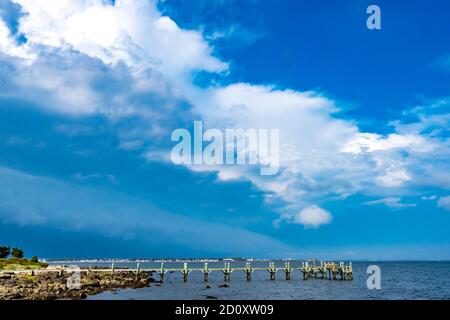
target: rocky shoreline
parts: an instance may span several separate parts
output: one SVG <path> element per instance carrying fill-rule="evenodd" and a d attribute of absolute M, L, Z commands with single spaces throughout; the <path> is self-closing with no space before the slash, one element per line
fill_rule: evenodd
<path fill-rule="evenodd" d="M 138 274 L 131 272 L 116 272 L 112 273 L 106 272 L 95 272 L 83 273 L 80 280 L 80 284 L 76 289 L 68 287 L 68 279 L 74 274 L 67 272 L 41 272 L 21 274 L 7 273 L 0 273 L 0 300 L 13 300 L 17 299 L 32 300 L 78 299 L 84 299 L 88 296 L 97 294 L 106 291 L 113 291 L 124 288 L 141 288 L 149 286 L 150 283 L 155 281 L 152 277 L 151 272 L 141 272 Z"/>

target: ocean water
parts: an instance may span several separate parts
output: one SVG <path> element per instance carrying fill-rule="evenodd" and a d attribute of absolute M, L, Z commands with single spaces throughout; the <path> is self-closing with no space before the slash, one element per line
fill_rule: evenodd
<path fill-rule="evenodd" d="M 125 289 L 114 292 L 105 292 L 91 297 L 87 299 L 132 299 L 141 300 L 174 299 L 191 300 L 206 299 L 210 296 L 220 299 L 240 300 L 253 299 L 286 299 L 290 300 L 321 299 L 450 299 L 450 262 L 381 262 L 353 262 L 354 280 L 350 281 L 315 279 L 303 280 L 301 272 L 297 269 L 292 273 L 290 281 L 286 281 L 282 270 L 278 271 L 276 281 L 270 281 L 268 272 L 264 270 L 255 271 L 252 276 L 252 280 L 247 282 L 243 271 L 236 271 L 232 273 L 230 282 L 226 282 L 229 287 L 218 287 L 224 283 L 222 272 L 214 271 L 210 274 L 208 283 L 203 282 L 203 274 L 199 271 L 190 272 L 188 283 L 184 283 L 180 272 L 167 273 L 162 284 L 153 283 L 149 287 L 140 289 Z M 366 269 L 370 265 L 378 265 L 381 270 L 381 290 L 369 290 L 366 283 L 369 276 Z M 157 263 L 140 263 L 141 268 L 156 268 L 161 265 Z M 253 262 L 251 267 L 267 267 L 269 262 Z M 165 268 L 182 267 L 183 263 L 165 263 Z M 136 268 L 136 263 L 115 263 L 116 267 L 126 266 Z M 223 263 L 209 263 L 209 268 L 223 267 Z M 242 267 L 246 262 L 232 262 L 231 267 Z M 202 267 L 203 263 L 189 263 L 189 267 L 194 268 Z M 284 267 L 284 261 L 275 261 L 277 267 Z M 301 262 L 292 261 L 291 266 L 299 267 Z M 159 279 L 158 275 L 154 274 L 155 280 Z M 97 264 L 104 266 L 109 264 Z"/>

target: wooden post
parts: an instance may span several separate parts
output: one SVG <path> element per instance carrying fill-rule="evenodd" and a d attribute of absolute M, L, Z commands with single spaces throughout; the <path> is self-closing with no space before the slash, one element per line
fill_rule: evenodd
<path fill-rule="evenodd" d="M 302 273 L 304 281 L 305 279 L 306 281 L 305 272 L 306 272 L 305 267 L 305 263 L 306 262 L 302 261 L 302 266 L 301 264 L 300 270 Z"/>
<path fill-rule="evenodd" d="M 233 270 L 230 269 L 230 263 L 224 263 L 224 269 L 222 269 L 222 271 L 224 275 L 224 281 L 226 282 L 230 281 L 230 277 Z"/>
<path fill-rule="evenodd" d="M 114 263 L 112 263 L 111 268 L 111 274 L 115 273 L 114 272 Z"/>
<path fill-rule="evenodd" d="M 301 271 L 303 272 L 303 279 L 306 280 L 310 277 L 312 276 L 313 272 L 312 268 L 309 266 L 309 262 L 307 261 L 302 263 L 302 267 Z"/>
<path fill-rule="evenodd" d="M 275 280 L 276 276 L 276 269 L 274 263 L 275 262 L 270 262 L 269 264 L 269 268 L 266 270 L 269 272 L 270 276 L 270 280 Z"/>
<path fill-rule="evenodd" d="M 188 275 L 187 268 L 187 263 L 184 263 L 183 277 L 183 281 L 186 282 L 187 282 Z"/>
<path fill-rule="evenodd" d="M 139 275 L 140 271 L 140 264 L 138 261 L 136 269 L 136 275 Z"/>
<path fill-rule="evenodd" d="M 166 272 L 164 268 L 164 263 L 161 263 L 161 267 L 160 268 L 157 272 L 158 272 L 160 278 L 160 282 L 162 283 L 164 279 L 164 276 Z"/>
<path fill-rule="evenodd" d="M 328 279 L 331 280 L 331 269 L 332 268 L 328 267 Z"/>
<path fill-rule="evenodd" d="M 188 267 L 187 263 L 184 263 L 184 267 L 181 272 L 182 272 L 183 276 L 183 281 L 186 282 L 187 282 L 189 273 L 192 271 L 188 269 Z"/>
<path fill-rule="evenodd" d="M 207 282 L 208 282 L 208 276 L 211 271 L 208 267 L 208 263 L 205 263 L 204 265 L 204 269 L 202 270 L 204 277 L 204 281 Z"/>
<path fill-rule="evenodd" d="M 350 280 L 353 280 L 353 272 L 352 267 L 352 263 L 350 260 L 349 265 L 349 274 Z"/>
<path fill-rule="evenodd" d="M 291 273 L 293 270 L 294 269 L 290 266 L 290 262 L 285 262 L 285 268 L 283 269 L 285 273 L 285 278 L 286 280 L 290 280 L 291 278 Z"/>
<path fill-rule="evenodd" d="M 252 272 L 255 270 L 252 268 L 251 269 L 251 264 L 248 262 L 247 261 L 245 268 L 243 270 L 246 275 L 246 281 L 250 281 L 251 279 Z"/>

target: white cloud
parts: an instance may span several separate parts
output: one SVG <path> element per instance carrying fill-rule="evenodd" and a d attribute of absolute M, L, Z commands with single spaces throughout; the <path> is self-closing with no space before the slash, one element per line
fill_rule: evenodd
<path fill-rule="evenodd" d="M 140 140 L 127 140 L 125 141 L 121 141 L 118 147 L 118 149 L 124 150 L 127 151 L 132 151 L 140 149 L 143 145 L 143 142 Z"/>
<path fill-rule="evenodd" d="M 10 71 L 5 82 L 14 87 L 4 89 L 0 96 L 11 98 L 15 97 L 35 104 L 48 111 L 78 116 L 100 113 L 116 118 L 136 115 L 150 117 L 163 115 L 152 108 L 167 108 L 179 103 L 185 88 L 190 87 L 192 73 L 197 71 L 222 72 L 228 70 L 228 64 L 214 57 L 211 48 L 199 31 L 180 29 L 175 22 L 158 11 L 155 1 L 139 0 L 117 0 L 114 6 L 107 1 L 96 0 L 68 1 L 55 1 L 15 0 L 22 8 L 23 15 L 19 18 L 18 32 L 27 38 L 27 42 L 23 44 L 16 43 L 4 21 L 0 19 L 0 52 L 7 56 L 0 58 L 5 60 Z M 140 95 L 156 95 L 157 106 L 149 102 L 143 103 L 135 98 Z M 112 91 L 107 92 L 106 82 Z"/>
<path fill-rule="evenodd" d="M 371 201 L 365 202 L 364 205 L 371 205 L 369 206 L 376 205 L 384 205 L 392 209 L 399 209 L 418 206 L 414 203 L 403 203 L 401 198 L 397 197 L 388 197 L 382 199 Z"/>
<path fill-rule="evenodd" d="M 422 196 L 421 199 L 422 200 L 426 201 L 435 200 L 437 199 L 437 196 L 436 195 L 432 195 L 430 196 Z"/>
<path fill-rule="evenodd" d="M 212 72 L 223 71 L 227 69 L 227 65 L 211 55 L 212 50 L 199 32 L 180 29 L 175 22 L 168 17 L 162 16 L 156 7 L 155 1 L 139 0 L 118 0 L 113 7 L 107 2 L 99 0 L 84 0 L 75 2 L 67 0 L 59 1 L 15 0 L 23 9 L 28 14 L 21 19 L 19 29 L 27 38 L 31 45 L 45 45 L 59 48 L 69 45 L 75 49 L 92 57 L 100 58 L 105 63 L 116 63 L 121 60 L 125 62 L 136 71 L 140 71 L 150 67 L 158 70 L 173 80 L 177 77 L 185 78 L 192 70 L 203 70 Z"/>
<path fill-rule="evenodd" d="M 115 176 L 111 174 L 96 173 L 92 174 L 85 174 L 78 172 L 70 176 L 75 180 L 81 182 L 90 182 L 94 181 L 99 182 L 104 182 L 102 181 L 112 184 L 118 184 L 118 182 Z"/>
<path fill-rule="evenodd" d="M 308 228 L 317 228 L 322 225 L 331 223 L 332 219 L 332 215 L 327 211 L 321 208 L 316 205 L 313 205 L 302 210 L 296 215 L 293 221 L 295 223 L 301 224 Z"/>
<path fill-rule="evenodd" d="M 450 196 L 444 196 L 446 197 L 441 197 L 438 201 L 438 205 L 439 207 L 444 209 L 450 211 Z"/>
<path fill-rule="evenodd" d="M 290 220 L 298 211 L 318 201 L 329 198 L 343 198 L 359 192 L 384 195 L 386 188 L 400 192 L 415 185 L 417 180 L 427 178 L 424 173 L 418 174 L 417 162 L 432 161 L 437 151 L 446 149 L 442 142 L 417 132 L 392 133 L 386 136 L 378 134 L 361 132 L 352 121 L 339 119 L 339 110 L 333 101 L 317 92 L 300 92 L 289 90 L 281 90 L 273 87 L 240 83 L 221 88 L 214 88 L 198 93 L 190 101 L 197 101 L 196 111 L 201 114 L 211 127 L 264 128 L 279 128 L 281 145 L 280 163 L 281 173 L 277 176 L 268 179 L 261 177 L 248 168 L 242 167 L 234 171 L 231 177 L 245 177 L 251 180 L 261 188 L 275 193 L 288 203 L 282 213 L 283 219 Z M 219 176 L 229 180 L 229 168 L 203 167 L 197 170 L 219 170 Z"/>
<path fill-rule="evenodd" d="M 357 129 L 352 123 L 337 119 L 332 116 L 337 110 L 333 101 L 315 92 L 298 92 L 290 90 L 279 90 L 270 86 L 262 86 L 240 83 L 221 88 L 213 88 L 192 99 L 198 102 L 196 111 L 201 114 L 210 127 L 225 128 L 253 128 L 280 129 L 280 165 L 282 172 L 279 176 L 268 179 L 255 175 L 251 169 L 245 167 L 239 168 L 240 175 L 250 179 L 262 188 L 277 192 L 283 191 L 282 197 L 290 201 L 300 201 L 299 196 L 304 192 L 303 188 L 307 188 L 308 181 L 314 181 L 317 175 L 328 174 L 331 182 L 338 167 L 348 172 L 350 167 L 343 153 L 341 161 L 337 162 L 329 161 L 339 156 L 339 150 L 344 142 L 353 136 Z M 220 174 L 227 178 L 228 174 Z"/>
<path fill-rule="evenodd" d="M 378 182 L 381 186 L 390 187 L 398 187 L 402 185 L 406 182 L 411 180 L 411 178 L 407 171 L 405 170 L 400 169 L 396 170 L 392 170 L 388 169 L 385 175 L 377 177 L 377 184 Z"/>
<path fill-rule="evenodd" d="M 347 143 L 342 150 L 344 152 L 359 154 L 365 151 L 370 152 L 383 151 L 395 149 L 409 149 L 421 152 L 429 152 L 433 151 L 433 145 L 429 143 L 425 137 L 418 135 L 410 135 L 390 134 L 385 138 L 378 134 L 370 133 L 358 133 L 355 138 Z"/>

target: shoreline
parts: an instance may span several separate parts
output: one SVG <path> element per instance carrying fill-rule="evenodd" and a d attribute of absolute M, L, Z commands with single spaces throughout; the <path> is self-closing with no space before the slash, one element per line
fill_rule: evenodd
<path fill-rule="evenodd" d="M 138 274 L 131 272 L 121 272 L 109 273 L 92 271 L 81 276 L 79 284 L 76 289 L 70 286 L 71 278 L 75 272 L 50 272 L 44 269 L 17 273 L 13 271 L 0 271 L 0 300 L 45 300 L 68 299 L 78 300 L 107 291 L 113 291 L 126 288 L 135 289 L 148 287 L 151 282 L 158 282 L 152 278 L 152 272 L 143 271 Z"/>

